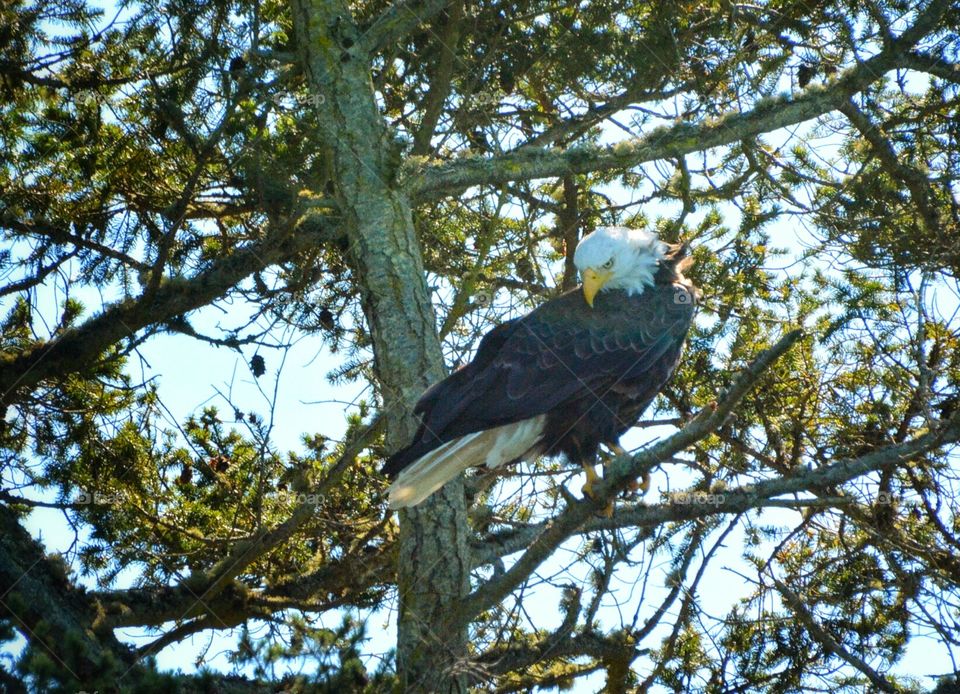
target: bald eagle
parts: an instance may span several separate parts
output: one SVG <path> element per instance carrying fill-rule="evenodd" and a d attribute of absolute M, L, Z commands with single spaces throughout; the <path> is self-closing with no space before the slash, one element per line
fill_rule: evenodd
<path fill-rule="evenodd" d="M 584 466 L 588 479 L 585 494 L 598 478 L 593 466 L 601 443 L 620 454 L 619 440 L 662 389 L 677 366 L 685 338 L 694 314 L 697 291 L 683 275 L 687 246 L 665 244 L 650 232 L 622 227 L 603 227 L 584 237 L 576 248 L 574 262 L 582 277 L 582 286 L 548 301 L 530 313 L 497 326 L 482 338 L 474 360 L 425 391 L 414 409 L 421 422 L 412 442 L 389 458 L 382 471 L 390 478 L 389 503 L 393 509 L 417 505 L 463 470 L 480 464 L 491 468 L 536 457 L 561 455 Z"/>

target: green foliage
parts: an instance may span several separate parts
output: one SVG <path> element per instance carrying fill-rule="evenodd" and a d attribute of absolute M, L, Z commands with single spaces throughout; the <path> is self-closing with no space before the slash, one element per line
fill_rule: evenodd
<path fill-rule="evenodd" d="M 26 524 L 33 508 L 52 506 L 78 531 L 52 589 L 90 625 L 83 633 L 52 634 L 49 619 L 26 625 L 10 618 L 28 603 L 0 585 L 0 644 L 22 635 L 30 642 L 7 673 L 39 689 L 109 689 L 124 669 L 111 652 L 88 673 L 88 639 L 139 626 L 161 639 L 240 627 L 229 654 L 234 676 L 202 669 L 196 677 L 157 673 L 147 657 L 137 691 L 218 691 L 263 685 L 293 691 L 383 691 L 401 687 L 390 653 L 376 661 L 366 629 L 395 606 L 398 527 L 384 506 L 382 421 L 397 417 L 372 355 L 391 335 L 375 335 L 376 301 L 361 270 L 368 239 L 351 232 L 363 200 L 347 199 L 348 183 L 380 174 L 334 157 L 342 113 L 301 64 L 287 2 L 123 2 L 117 19 L 81 0 L 0 6 L 0 372 L 0 502 Z M 617 501 L 626 518 L 686 490 L 715 496 L 769 480 L 794 480 L 839 461 L 877 454 L 936 428 L 956 410 L 960 380 L 957 59 L 960 16 L 952 5 L 921 30 L 917 44 L 889 59 L 898 70 L 847 93 L 853 73 L 935 3 L 771 0 L 757 3 L 498 0 L 448 6 L 363 57 L 339 29 L 336 61 L 367 60 L 351 99 L 368 89 L 388 127 L 378 143 L 394 211 L 411 216 L 417 242 L 404 249 L 424 270 L 447 366 L 465 364 L 485 332 L 577 283 L 571 258 L 578 239 L 602 224 L 629 224 L 693 246 L 688 276 L 703 290 L 699 314 L 678 372 L 645 418 L 681 425 L 712 405 L 760 353 L 797 326 L 807 335 L 769 370 L 717 431 L 653 471 L 654 491 Z M 470 624 L 469 678 L 492 691 L 570 690 L 602 671 L 608 690 L 741 691 L 856 690 L 868 679 L 838 647 L 883 674 L 904 663 L 922 630 L 949 648 L 956 620 L 960 535 L 955 450 L 934 447 L 837 484 L 806 485 L 792 508 L 667 517 L 653 525 L 591 521 L 512 595 Z M 241 351 L 262 384 L 283 367 L 272 346 L 304 341 L 336 357 L 330 388 L 356 381 L 371 388 L 340 422 L 317 422 L 297 451 L 281 449 L 268 414 L 207 406 L 178 422 L 164 409 L 162 384 L 137 381 L 139 346 L 162 332 Z M 514 469 L 501 484 L 489 475 L 470 476 L 470 537 L 475 587 L 504 574 L 512 539 L 563 511 L 576 473 L 556 460 Z M 427 203 L 408 192 L 419 173 L 438 163 L 484 163 L 492 181 Z M 534 176 L 498 157 L 516 150 L 535 156 L 567 151 L 572 173 L 556 179 Z M 746 570 L 744 594 L 722 604 L 705 588 L 708 563 Z M 655 162 L 627 169 L 594 166 L 598 146 L 625 137 L 647 138 L 612 150 L 619 155 L 647 148 Z M 393 2 L 350 2 L 338 21 L 365 37 Z M 250 314 L 243 327 L 200 334 L 191 310 Z M 727 144 L 683 157 L 662 142 L 690 142 L 719 129 Z M 330 242 L 283 250 L 317 226 L 343 232 Z M 801 102 L 810 121 L 774 129 L 782 110 Z M 252 247 L 275 254 L 248 273 L 232 272 Z M 182 286 L 173 303 L 160 306 L 159 290 Z M 802 599 L 803 616 L 773 578 Z M 838 645 L 827 647 L 812 621 Z M 81 579 L 88 591 L 64 590 Z"/>
<path fill-rule="evenodd" d="M 270 628 L 270 635 L 257 639 L 245 627 L 238 642 L 238 649 L 232 660 L 240 665 L 251 666 L 256 677 L 263 679 L 274 679 L 278 667 L 290 662 L 312 671 L 310 675 L 281 678 L 281 683 L 286 690 L 297 692 L 348 692 L 352 693 L 389 691 L 395 681 L 395 676 L 389 673 L 382 662 L 370 673 L 362 653 L 363 644 L 367 639 L 364 625 L 346 616 L 336 630 L 313 626 L 304 618 L 292 618 L 281 632 Z"/>

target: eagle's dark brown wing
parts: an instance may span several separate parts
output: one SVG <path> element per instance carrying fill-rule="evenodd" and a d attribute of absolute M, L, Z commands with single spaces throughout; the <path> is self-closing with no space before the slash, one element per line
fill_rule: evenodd
<path fill-rule="evenodd" d="M 435 448 L 463 436 L 590 402 L 601 401 L 611 391 L 643 405 L 655 396 L 673 370 L 694 312 L 692 297 L 670 284 L 650 286 L 644 292 L 630 297 L 621 291 L 601 292 L 591 309 L 585 302 L 579 289 L 567 292 L 525 316 L 492 329 L 483 339 L 474 360 L 425 392 L 415 409 L 422 423 L 412 443 L 389 459 L 383 472 L 394 478 L 402 469 Z"/>

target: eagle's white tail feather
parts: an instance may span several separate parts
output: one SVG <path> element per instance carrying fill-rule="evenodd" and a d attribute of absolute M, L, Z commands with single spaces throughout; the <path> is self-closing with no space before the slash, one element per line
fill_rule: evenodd
<path fill-rule="evenodd" d="M 543 431 L 545 416 L 542 415 L 485 431 L 472 433 L 446 443 L 421 457 L 402 470 L 388 490 L 390 508 L 395 509 L 417 505 L 455 476 L 470 467 L 484 464 L 491 468 L 526 455 L 535 447 Z"/>

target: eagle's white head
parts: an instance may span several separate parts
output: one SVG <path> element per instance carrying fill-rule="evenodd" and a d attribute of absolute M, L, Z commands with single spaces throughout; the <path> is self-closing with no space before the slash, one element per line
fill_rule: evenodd
<path fill-rule="evenodd" d="M 662 242 L 652 232 L 624 227 L 600 227 L 582 239 L 576 249 L 573 261 L 582 277 L 584 298 L 592 308 L 595 295 L 602 289 L 623 289 L 629 294 L 641 293 L 645 287 L 653 285 L 658 266 L 669 250 L 668 245 Z"/>

